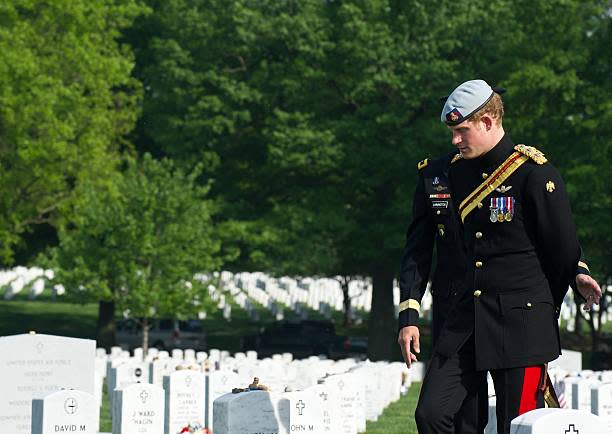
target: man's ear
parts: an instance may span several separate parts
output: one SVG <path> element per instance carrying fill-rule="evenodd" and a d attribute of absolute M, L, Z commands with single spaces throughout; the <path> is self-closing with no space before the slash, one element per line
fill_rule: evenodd
<path fill-rule="evenodd" d="M 481 120 L 483 122 L 486 131 L 490 131 L 493 125 L 493 119 L 489 116 L 486 115 L 482 117 Z"/>

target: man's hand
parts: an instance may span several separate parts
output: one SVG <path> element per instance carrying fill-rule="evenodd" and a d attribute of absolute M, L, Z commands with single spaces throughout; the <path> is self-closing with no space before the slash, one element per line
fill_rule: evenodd
<path fill-rule="evenodd" d="M 404 359 L 408 368 L 410 368 L 412 362 L 417 360 L 416 353 L 420 353 L 420 344 L 419 339 L 420 335 L 418 327 L 414 326 L 406 326 L 401 329 L 399 333 L 398 342 L 401 348 Z M 411 344 L 413 352 L 415 353 L 411 352 Z"/>
<path fill-rule="evenodd" d="M 600 299 L 602 295 L 601 289 L 599 285 L 591 276 L 584 274 L 577 274 L 576 277 L 576 284 L 577 288 L 581 295 L 585 298 L 586 302 L 583 308 L 585 311 L 589 311 L 592 308 L 593 304 L 599 304 Z"/>

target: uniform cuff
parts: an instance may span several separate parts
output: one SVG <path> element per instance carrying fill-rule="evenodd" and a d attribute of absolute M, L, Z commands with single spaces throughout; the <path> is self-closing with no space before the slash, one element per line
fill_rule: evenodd
<path fill-rule="evenodd" d="M 419 313 L 416 309 L 407 309 L 400 312 L 398 320 L 398 329 L 408 326 L 414 326 L 418 325 Z"/>
<path fill-rule="evenodd" d="M 576 275 L 581 274 L 590 275 L 590 270 L 588 266 L 585 262 L 581 261 L 579 261 L 577 266 Z"/>

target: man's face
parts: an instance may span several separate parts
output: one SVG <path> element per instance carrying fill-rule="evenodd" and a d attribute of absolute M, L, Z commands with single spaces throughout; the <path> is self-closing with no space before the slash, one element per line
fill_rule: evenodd
<path fill-rule="evenodd" d="M 473 159 L 487 152 L 490 148 L 488 133 L 486 126 L 482 121 L 474 123 L 467 120 L 457 125 L 448 127 L 452 134 L 452 144 L 458 148 L 463 158 L 468 159 Z"/>

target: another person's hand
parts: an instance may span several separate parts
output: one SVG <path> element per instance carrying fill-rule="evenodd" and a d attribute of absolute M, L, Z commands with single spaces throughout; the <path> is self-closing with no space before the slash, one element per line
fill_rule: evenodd
<path fill-rule="evenodd" d="M 406 363 L 407 367 L 410 368 L 412 362 L 417 361 L 416 354 L 420 353 L 420 344 L 419 339 L 420 335 L 418 327 L 414 326 L 406 326 L 399 331 L 398 342 L 401 348 L 402 354 Z M 411 346 L 413 351 L 411 353 Z"/>
<path fill-rule="evenodd" d="M 602 294 L 601 288 L 595 279 L 588 275 L 584 274 L 577 274 L 576 277 L 576 285 L 579 292 L 584 297 L 586 301 L 583 307 L 584 311 L 589 311 L 594 304 L 599 304 Z"/>

